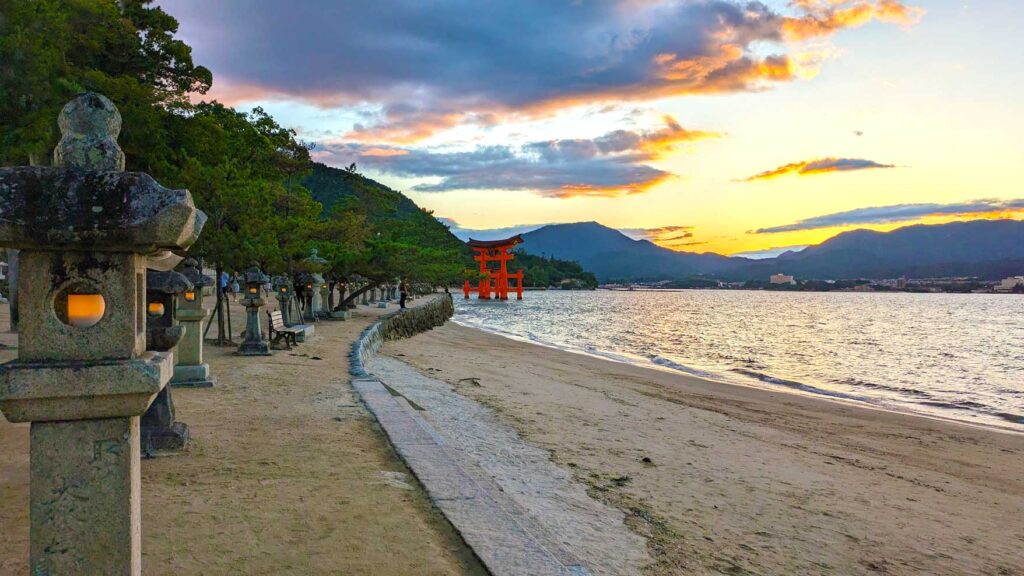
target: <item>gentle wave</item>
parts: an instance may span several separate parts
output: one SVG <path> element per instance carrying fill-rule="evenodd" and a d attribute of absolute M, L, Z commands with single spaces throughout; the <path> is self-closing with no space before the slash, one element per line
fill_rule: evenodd
<path fill-rule="evenodd" d="M 681 373 L 714 381 L 767 387 L 996 426 L 1024 424 L 1024 298 L 974 295 L 945 295 L 781 294 L 761 292 L 690 291 L 678 292 L 554 292 L 530 293 L 524 301 L 497 304 L 457 300 L 457 323 L 514 339 L 629 364 Z"/>

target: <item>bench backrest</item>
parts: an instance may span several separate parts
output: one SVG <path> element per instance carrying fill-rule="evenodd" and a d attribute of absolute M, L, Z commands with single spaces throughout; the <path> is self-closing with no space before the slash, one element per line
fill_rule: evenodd
<path fill-rule="evenodd" d="M 273 311 L 268 313 L 272 329 L 278 331 L 286 328 L 281 311 Z"/>

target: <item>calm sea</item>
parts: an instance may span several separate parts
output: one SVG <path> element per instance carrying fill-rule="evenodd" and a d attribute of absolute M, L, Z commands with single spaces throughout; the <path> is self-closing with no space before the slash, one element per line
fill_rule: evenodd
<path fill-rule="evenodd" d="M 689 290 L 685 291 L 583 292 L 554 291 L 526 293 L 524 301 L 486 302 L 456 298 L 456 322 L 555 347 L 592 354 L 616 360 L 694 374 L 717 380 L 830 396 L 890 408 L 1024 430 L 1024 297 L 1012 295 L 805 293 Z"/>

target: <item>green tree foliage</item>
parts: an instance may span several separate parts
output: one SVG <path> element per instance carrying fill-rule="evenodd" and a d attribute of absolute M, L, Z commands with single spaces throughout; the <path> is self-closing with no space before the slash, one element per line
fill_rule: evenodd
<path fill-rule="evenodd" d="M 192 251 L 220 269 L 240 270 L 256 259 L 267 272 L 286 272 L 315 245 L 329 262 L 328 273 L 338 278 L 359 275 L 380 284 L 404 278 L 417 282 L 441 283 L 456 279 L 466 263 L 466 249 L 440 222 L 400 193 L 360 176 L 354 164 L 342 171 L 310 163 L 310 145 L 299 141 L 295 132 L 281 126 L 261 108 L 245 114 L 215 102 L 193 103 L 213 85 L 210 71 L 193 63 L 190 46 L 175 37 L 179 22 L 149 0 L 0 0 L 0 165 L 47 164 L 59 136 L 55 120 L 62 106 L 79 91 L 96 91 L 106 95 L 118 106 L 124 121 L 119 141 L 126 155 L 127 169 L 148 172 L 168 187 L 188 188 L 210 220 Z"/>
<path fill-rule="evenodd" d="M 524 269 L 524 285 L 532 287 L 562 286 L 575 288 L 592 289 L 597 287 L 598 283 L 593 273 L 587 271 L 577 262 L 557 259 L 529 254 L 520 249 L 515 251 L 515 259 L 509 263 L 508 268 L 512 273 Z"/>
<path fill-rule="evenodd" d="M 0 0 L 0 164 L 47 163 L 59 136 L 54 120 L 62 106 L 75 94 L 87 90 L 102 92 L 117 104 L 126 123 L 120 141 L 129 160 L 129 169 L 148 169 L 169 150 L 160 126 L 162 113 L 187 108 L 190 93 L 205 93 L 213 83 L 210 71 L 192 63 L 191 50 L 183 41 L 174 38 L 179 23 L 149 0 Z"/>
<path fill-rule="evenodd" d="M 347 214 L 356 213 L 363 217 L 361 243 L 322 252 L 332 263 L 332 270 L 342 276 L 357 275 L 370 280 L 369 286 L 391 282 L 400 278 L 411 282 L 436 285 L 449 284 L 461 280 L 465 267 L 472 264 L 467 247 L 429 212 L 420 208 L 406 196 L 358 173 L 354 164 L 339 170 L 315 162 L 311 171 L 301 182 L 310 190 L 314 199 L 324 206 L 329 222 Z"/>

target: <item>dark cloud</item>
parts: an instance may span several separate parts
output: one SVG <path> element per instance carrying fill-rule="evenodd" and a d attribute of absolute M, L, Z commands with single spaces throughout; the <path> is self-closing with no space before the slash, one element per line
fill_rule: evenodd
<path fill-rule="evenodd" d="M 797 66 L 782 41 L 818 37 L 873 20 L 908 23 L 920 15 L 895 0 L 798 1 L 786 16 L 759 2 L 732 0 L 661 1 L 603 0 L 581 2 L 529 0 L 480 4 L 479 0 L 424 2 L 420 0 L 311 0 L 294 4 L 271 0 L 221 0 L 214 2 L 160 0 L 160 4 L 181 21 L 183 34 L 194 45 L 197 61 L 212 68 L 217 79 L 213 92 L 228 102 L 277 96 L 303 99 L 323 106 L 370 107 L 376 111 L 350 135 L 363 141 L 411 142 L 448 127 L 466 123 L 490 125 L 508 114 L 535 114 L 576 104 L 651 99 L 675 95 L 749 90 L 796 78 Z"/>
<path fill-rule="evenodd" d="M 436 151 L 394 146 L 375 146 L 357 143 L 328 144 L 316 153 L 318 159 L 336 164 L 355 162 L 360 166 L 384 173 L 410 178 L 437 178 L 435 182 L 415 185 L 412 189 L 422 192 L 441 192 L 457 190 L 527 190 L 554 197 L 593 196 L 607 197 L 641 193 L 670 178 L 672 174 L 648 165 L 678 143 L 714 137 L 712 133 L 687 130 L 670 117 L 665 117 L 665 128 L 650 132 L 616 131 L 594 139 L 567 139 L 530 142 L 520 146 L 504 145 L 483 146 L 467 151 Z"/>
<path fill-rule="evenodd" d="M 880 207 L 869 207 L 809 218 L 785 225 L 754 230 L 747 232 L 753 234 L 767 234 L 841 226 L 864 224 L 876 224 L 917 220 L 927 216 L 953 215 L 958 216 L 983 216 L 1001 213 L 1011 214 L 1024 212 L 1024 199 L 1005 200 L 995 199 L 982 199 L 967 202 L 948 204 L 929 203 L 896 205 Z"/>
<path fill-rule="evenodd" d="M 803 176 L 835 172 L 857 171 L 861 170 L 895 168 L 890 164 L 882 164 L 871 160 L 846 158 L 825 158 L 821 159 L 792 163 L 760 173 L 743 180 L 747 182 L 770 179 L 791 174 L 795 174 Z"/>

